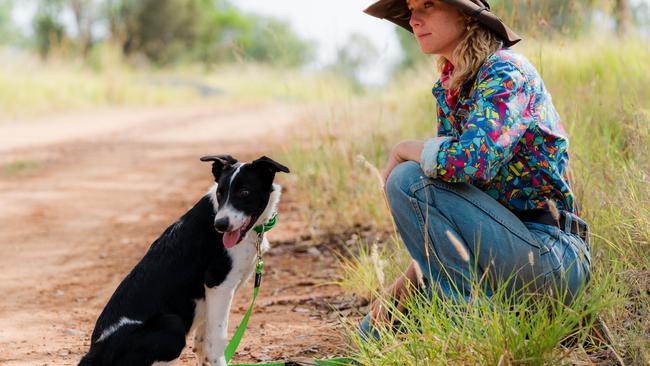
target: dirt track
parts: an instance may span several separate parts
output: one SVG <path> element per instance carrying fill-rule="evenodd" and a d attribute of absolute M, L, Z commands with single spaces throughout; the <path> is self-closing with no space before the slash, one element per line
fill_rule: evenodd
<path fill-rule="evenodd" d="M 152 241 L 203 194 L 211 183 L 209 167 L 197 159 L 203 154 L 228 153 L 242 159 L 254 158 L 263 153 L 272 155 L 285 140 L 289 126 L 301 123 L 304 110 L 285 106 L 263 106 L 242 110 L 208 108 L 114 111 L 64 117 L 21 125 L 0 125 L 0 295 L 0 365 L 74 365 L 89 346 L 89 337 L 99 312 L 121 279 L 142 256 Z M 281 358 L 327 356 L 339 353 L 346 343 L 339 334 L 337 318 L 327 303 L 347 305 L 338 287 L 323 284 L 335 276 L 332 256 L 309 245 L 291 209 L 293 203 L 289 186 L 282 200 L 280 226 L 269 234 L 273 249 L 266 259 L 266 276 L 248 332 L 236 357 L 240 361 L 265 361 Z M 237 324 L 253 290 L 250 283 L 237 294 L 231 318 L 231 329 Z M 193 355 L 186 350 L 181 358 L 181 364 L 195 364 Z"/>

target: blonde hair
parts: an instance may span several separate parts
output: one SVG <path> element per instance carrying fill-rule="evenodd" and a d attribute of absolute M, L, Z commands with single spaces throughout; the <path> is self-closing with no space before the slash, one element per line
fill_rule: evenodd
<path fill-rule="evenodd" d="M 493 32 L 472 17 L 465 17 L 467 31 L 464 37 L 454 51 L 453 55 L 454 59 L 454 70 L 448 82 L 448 88 L 459 90 L 464 83 L 470 80 L 474 79 L 486 59 L 500 47 L 502 43 L 499 37 Z M 439 70 L 442 70 L 445 65 L 448 61 L 445 57 L 440 56 L 437 62 Z M 478 4 L 476 0 L 472 1 Z"/>

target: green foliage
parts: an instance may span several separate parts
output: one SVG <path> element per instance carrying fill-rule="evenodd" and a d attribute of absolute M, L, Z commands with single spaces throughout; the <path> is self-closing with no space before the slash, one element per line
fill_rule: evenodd
<path fill-rule="evenodd" d="M 207 64 L 211 64 L 228 61 L 239 60 L 262 62 L 291 67 L 301 66 L 312 59 L 314 49 L 308 42 L 301 39 L 295 34 L 287 24 L 273 18 L 254 15 L 245 15 L 234 8 L 226 4 L 214 10 L 207 10 L 202 20 L 199 43 L 195 50 L 200 60 Z"/>
<path fill-rule="evenodd" d="M 302 65 L 312 60 L 314 56 L 314 48 L 312 44 L 297 37 L 290 28 L 287 23 L 272 18 L 256 16 L 251 16 L 250 21 L 253 25 L 250 31 L 243 36 L 238 42 L 241 46 L 241 55 L 245 58 L 250 60 L 266 62 L 272 62 L 278 65 L 283 66 L 294 67 Z"/>
<path fill-rule="evenodd" d="M 34 21 L 35 35 L 35 41 L 38 52 L 42 58 L 46 58 L 52 49 L 53 48 L 61 44 L 64 36 L 64 27 L 50 15 L 42 14 L 36 17 Z"/>
<path fill-rule="evenodd" d="M 426 60 L 426 56 L 422 52 L 413 34 L 400 27 L 396 27 L 395 29 L 397 37 L 402 49 L 402 59 L 400 63 L 397 67 L 397 71 L 413 68 Z"/>
<path fill-rule="evenodd" d="M 0 0 L 0 44 L 6 43 L 12 40 L 13 36 L 13 33 L 11 21 L 11 13 L 13 5 L 11 0 Z"/>
<path fill-rule="evenodd" d="M 61 45 L 65 34 L 65 29 L 58 17 L 62 8 L 62 0 L 40 0 L 37 14 L 33 20 L 34 34 L 34 42 L 37 50 L 42 58 L 46 58 L 53 49 Z"/>
<path fill-rule="evenodd" d="M 136 50 L 141 52 L 154 62 L 162 64 L 168 63 L 181 57 L 183 53 L 195 46 L 199 31 L 196 20 L 200 12 L 200 2 L 196 0 L 139 0 L 133 8 L 135 25 L 133 31 L 128 37 L 128 41 L 125 45 L 125 50 L 127 54 Z"/>
<path fill-rule="evenodd" d="M 271 17 L 243 13 L 227 0 L 37 0 L 37 11 L 32 21 L 33 31 L 28 42 L 44 59 L 55 49 L 62 56 L 81 56 L 84 60 L 93 55 L 92 48 L 108 42 L 118 45 L 127 59 L 137 63 L 143 58 L 157 65 L 166 65 L 185 62 L 200 62 L 210 66 L 224 62 L 249 61 L 273 64 L 285 67 L 299 67 L 312 60 L 314 55 L 314 48 L 312 43 L 299 37 L 287 23 Z M 14 40 L 10 25 L 13 0 L 0 0 L 0 43 Z M 67 35 L 62 19 L 72 13 L 76 31 Z M 108 39 L 97 39 L 92 30 L 105 24 L 108 29 Z"/>
<path fill-rule="evenodd" d="M 335 61 L 329 69 L 333 72 L 343 76 L 355 84 L 357 91 L 361 91 L 361 84 L 359 79 L 362 68 L 370 62 L 378 57 L 378 52 L 370 40 L 365 35 L 358 33 L 353 33 L 348 38 L 345 44 L 337 49 Z"/>
<path fill-rule="evenodd" d="M 243 60 L 277 64 L 291 67 L 300 66 L 312 59 L 313 49 L 309 43 L 301 39 L 284 23 L 273 18 L 244 14 L 225 0 L 108 0 L 105 5 L 104 15 L 107 19 L 113 40 L 120 45 L 127 56 L 145 55 L 148 59 L 158 64 L 166 64 L 182 61 L 199 61 L 208 65 L 239 60 Z"/>

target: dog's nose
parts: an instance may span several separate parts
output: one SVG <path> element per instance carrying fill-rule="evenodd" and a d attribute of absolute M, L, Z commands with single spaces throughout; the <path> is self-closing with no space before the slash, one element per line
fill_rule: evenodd
<path fill-rule="evenodd" d="M 225 218 L 216 219 L 214 223 L 214 226 L 217 231 L 222 232 L 226 232 L 228 229 L 229 225 L 229 221 L 228 217 L 223 217 Z"/>

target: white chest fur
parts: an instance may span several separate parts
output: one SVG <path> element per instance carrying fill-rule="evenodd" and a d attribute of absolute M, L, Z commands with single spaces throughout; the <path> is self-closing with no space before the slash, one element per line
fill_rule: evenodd
<path fill-rule="evenodd" d="M 205 306 L 198 304 L 196 318 L 200 323 L 200 317 L 205 319 L 204 325 L 198 324 L 195 336 L 195 351 L 204 364 L 226 366 L 226 361 L 224 357 L 224 353 L 228 340 L 228 317 L 234 295 L 237 290 L 253 273 L 257 262 L 257 254 L 256 245 L 257 233 L 251 231 L 242 242 L 227 251 L 232 261 L 232 268 L 224 281 L 216 287 L 206 288 Z M 264 235 L 260 246 L 264 252 L 268 249 L 269 244 Z M 198 314 L 200 310 L 205 310 L 205 317 Z"/>

